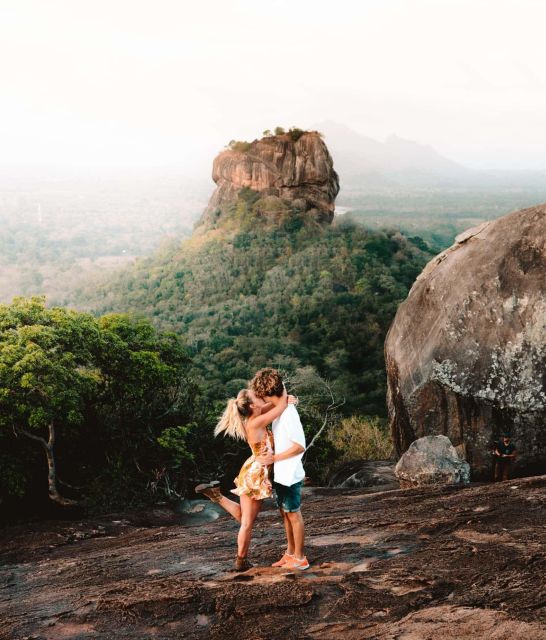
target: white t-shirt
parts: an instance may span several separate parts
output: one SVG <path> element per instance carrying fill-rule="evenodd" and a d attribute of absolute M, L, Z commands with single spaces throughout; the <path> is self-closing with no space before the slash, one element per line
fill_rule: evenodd
<path fill-rule="evenodd" d="M 272 422 L 272 430 L 274 438 L 275 454 L 281 453 L 292 447 L 295 442 L 305 448 L 306 444 L 303 428 L 297 410 L 293 404 L 289 404 L 282 414 Z M 274 462 L 274 481 L 285 486 L 290 486 L 304 479 L 305 475 L 302 463 L 302 459 L 303 453 L 278 462 Z"/>

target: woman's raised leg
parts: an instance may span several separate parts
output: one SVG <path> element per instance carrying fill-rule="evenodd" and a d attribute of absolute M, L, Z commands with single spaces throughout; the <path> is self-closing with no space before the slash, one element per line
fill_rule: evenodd
<path fill-rule="evenodd" d="M 220 506 L 236 519 L 239 522 L 241 522 L 241 508 L 240 504 L 222 495 L 221 498 L 216 502 Z"/>

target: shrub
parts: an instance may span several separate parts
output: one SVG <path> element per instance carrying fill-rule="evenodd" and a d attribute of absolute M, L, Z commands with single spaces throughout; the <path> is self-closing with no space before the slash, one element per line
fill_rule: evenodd
<path fill-rule="evenodd" d="M 277 126 L 274 130 L 275 135 L 279 136 L 285 134 L 285 131 L 283 127 Z"/>
<path fill-rule="evenodd" d="M 231 140 L 228 145 L 228 148 L 233 151 L 238 152 L 244 152 L 249 150 L 251 146 L 252 143 L 245 141 L 243 141 Z"/>
<path fill-rule="evenodd" d="M 299 128 L 295 127 L 291 127 L 288 132 L 289 135 L 291 139 L 295 142 L 305 133 L 305 131 Z"/>
<path fill-rule="evenodd" d="M 330 440 L 333 445 L 340 453 L 339 460 L 344 462 L 361 459 L 382 460 L 390 458 L 393 452 L 392 442 L 384 420 L 376 416 L 352 416 L 341 421 L 329 434 Z"/>

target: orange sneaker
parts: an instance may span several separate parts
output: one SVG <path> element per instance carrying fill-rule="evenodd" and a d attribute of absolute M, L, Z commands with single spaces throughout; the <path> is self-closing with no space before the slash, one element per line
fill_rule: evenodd
<path fill-rule="evenodd" d="M 305 570 L 309 568 L 309 564 L 305 556 L 301 559 L 294 557 L 290 557 L 288 561 L 282 566 L 286 569 L 292 569 Z"/>
<path fill-rule="evenodd" d="M 293 556 L 289 555 L 290 554 L 285 553 L 279 561 L 275 562 L 270 566 L 275 567 L 280 567 L 284 566 L 287 562 L 293 559 Z"/>

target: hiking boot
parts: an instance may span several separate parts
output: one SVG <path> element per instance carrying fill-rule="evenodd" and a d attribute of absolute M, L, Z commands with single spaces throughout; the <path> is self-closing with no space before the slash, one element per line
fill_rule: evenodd
<path fill-rule="evenodd" d="M 293 559 L 293 556 L 289 555 L 290 554 L 285 553 L 279 561 L 275 562 L 270 566 L 275 567 L 280 567 L 284 566 L 287 562 Z"/>
<path fill-rule="evenodd" d="M 253 567 L 252 563 L 246 558 L 248 557 L 243 557 L 237 556 L 234 563 L 234 570 L 237 572 L 243 572 Z"/>
<path fill-rule="evenodd" d="M 223 496 L 222 495 L 220 490 L 218 481 L 211 481 L 213 482 L 200 484 L 195 488 L 195 493 L 201 493 L 207 497 L 214 502 L 219 503 Z"/>
<path fill-rule="evenodd" d="M 301 560 L 295 557 L 291 557 L 283 566 L 284 569 L 290 569 L 305 570 L 309 568 L 309 564 L 305 555 Z"/>

